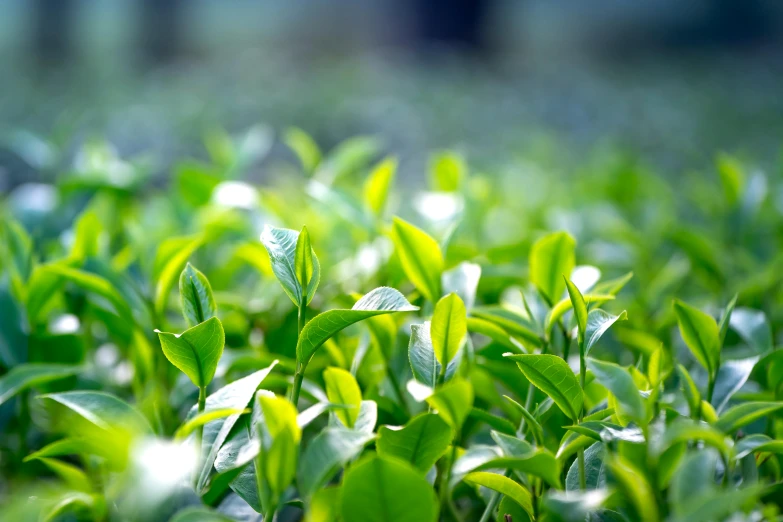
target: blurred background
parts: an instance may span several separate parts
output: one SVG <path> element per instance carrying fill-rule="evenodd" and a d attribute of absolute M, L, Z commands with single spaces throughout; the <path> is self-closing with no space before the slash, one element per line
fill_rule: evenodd
<path fill-rule="evenodd" d="M 783 4 L 770 0 L 657 0 L 652 2 L 541 0 L 266 0 L 3 0 L 0 4 L 0 188 L 6 192 L 25 182 L 47 180 L 71 162 L 79 149 L 95 135 L 107 140 L 121 157 L 148 156 L 154 177 L 166 178 L 176 157 L 205 157 L 204 137 L 218 127 L 233 135 L 258 124 L 277 135 L 291 125 L 305 129 L 325 150 L 350 136 L 369 135 L 400 158 L 400 177 L 413 183 L 422 178 L 428 150 L 449 147 L 462 152 L 476 169 L 498 170 L 513 157 L 550 155 L 577 166 L 588 151 L 620 148 L 673 175 L 691 168 L 704 168 L 721 149 L 748 158 L 768 170 L 778 169 L 783 121 Z M 265 164 L 291 153 L 266 134 L 271 149 Z M 248 175 L 261 181 L 272 172 L 261 164 Z"/>

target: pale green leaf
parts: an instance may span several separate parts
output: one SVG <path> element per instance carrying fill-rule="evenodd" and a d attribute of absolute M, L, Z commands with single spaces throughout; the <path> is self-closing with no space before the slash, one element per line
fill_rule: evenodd
<path fill-rule="evenodd" d="M 435 303 L 441 297 L 441 278 L 444 268 L 444 259 L 439 245 L 431 236 L 413 225 L 399 218 L 395 217 L 393 221 L 392 232 L 392 237 L 397 254 L 407 277 L 428 301 Z"/>
<path fill-rule="evenodd" d="M 469 381 L 461 378 L 455 378 L 442 386 L 432 395 L 426 399 L 431 406 L 436 409 L 439 415 L 457 432 L 460 430 L 472 407 L 474 398 L 473 388 Z"/>
<path fill-rule="evenodd" d="M 195 386 L 202 388 L 207 386 L 212 381 L 225 345 L 225 334 L 220 320 L 216 317 L 212 318 L 191 328 L 180 334 L 176 334 L 157 331 L 164 354 L 170 362 L 188 376 Z"/>
<path fill-rule="evenodd" d="M 466 482 L 485 487 L 498 492 L 514 500 L 533 519 L 535 515 L 532 502 L 533 502 L 532 496 L 528 490 L 516 482 L 509 478 L 498 474 L 487 472 L 473 472 L 463 477 Z"/>
<path fill-rule="evenodd" d="M 181 274 L 179 281 L 180 301 L 183 314 L 186 321 L 189 327 L 195 326 L 217 315 L 217 308 L 209 282 L 204 275 L 188 262 Z"/>
<path fill-rule="evenodd" d="M 331 367 L 324 371 L 323 376 L 326 386 L 326 392 L 330 402 L 336 404 L 343 406 L 335 412 L 337 416 L 344 425 L 349 428 L 353 428 L 358 418 L 362 401 L 362 393 L 356 380 L 350 372 L 336 367 Z"/>
<path fill-rule="evenodd" d="M 398 163 L 395 157 L 388 157 L 377 164 L 370 173 L 364 185 L 364 202 L 367 208 L 376 216 L 382 216 L 397 168 Z"/>
<path fill-rule="evenodd" d="M 431 335 L 434 352 L 437 360 L 443 366 L 447 366 L 456 355 L 467 332 L 465 305 L 457 294 L 451 293 L 438 301 L 435 307 L 431 323 Z"/>
<path fill-rule="evenodd" d="M 576 244 L 574 238 L 566 232 L 555 232 L 547 235 L 535 242 L 530 251 L 529 262 L 530 280 L 551 304 L 557 303 L 565 290 L 565 283 L 563 277 L 571 274 L 575 266 L 575 250 Z"/>
<path fill-rule="evenodd" d="M 640 424 L 645 424 L 647 419 L 646 407 L 630 373 L 626 369 L 615 364 L 590 358 L 586 362 L 587 367 L 593 374 L 598 382 L 613 394 L 623 414 L 630 417 Z"/>
<path fill-rule="evenodd" d="M 262 243 L 268 252 L 273 272 L 281 284 L 285 292 L 298 308 L 302 302 L 303 293 L 306 297 L 305 304 L 309 304 L 320 281 L 320 266 L 317 256 L 311 250 L 312 262 L 312 275 L 305 290 L 300 283 L 296 269 L 296 248 L 300 232 L 288 229 L 273 227 L 266 224 L 260 238 Z"/>

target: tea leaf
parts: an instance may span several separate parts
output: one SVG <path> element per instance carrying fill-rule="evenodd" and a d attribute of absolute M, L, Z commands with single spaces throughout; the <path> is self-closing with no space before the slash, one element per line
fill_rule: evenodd
<path fill-rule="evenodd" d="M 526 354 L 516 355 L 506 354 L 506 357 L 514 361 L 525 376 L 533 385 L 551 397 L 561 410 L 572 420 L 577 420 L 583 405 L 584 399 L 583 393 L 573 372 L 566 362 L 554 355 L 546 354 Z"/>
<path fill-rule="evenodd" d="M 466 317 L 466 310 L 463 302 L 456 294 L 452 293 L 438 301 L 435 308 L 431 324 L 431 337 L 435 356 L 441 365 L 447 365 L 456 355 L 467 332 Z"/>
<path fill-rule="evenodd" d="M 572 236 L 565 232 L 556 232 L 545 236 L 535 242 L 530 252 L 529 260 L 530 280 L 541 292 L 551 304 L 557 303 L 565 290 L 565 282 L 563 277 L 570 275 L 575 266 L 575 241 Z"/>
<path fill-rule="evenodd" d="M 449 425 L 437 415 L 430 413 L 426 413 L 412 419 L 405 427 L 395 430 L 387 426 L 381 427 L 378 433 L 379 437 L 376 443 L 378 455 L 396 457 L 408 462 L 421 472 L 426 473 L 447 450 L 452 440 L 452 431 Z"/>
<path fill-rule="evenodd" d="M 188 263 L 180 275 L 179 286 L 182 312 L 189 327 L 195 326 L 217 315 L 217 309 L 210 284 L 206 277 L 189 263 Z"/>
<path fill-rule="evenodd" d="M 435 494 L 426 479 L 409 465 L 402 461 L 378 456 L 373 456 L 351 467 L 346 474 L 343 483 L 341 514 L 344 522 L 407 522 L 411 521 L 434 522 L 438 512 Z"/>
<path fill-rule="evenodd" d="M 306 287 L 300 283 L 296 268 L 296 255 L 297 245 L 300 233 L 294 230 L 273 227 L 266 224 L 260 238 L 269 255 L 273 272 L 281 284 L 285 292 L 298 308 L 303 301 L 303 294 L 306 298 L 303 303 L 309 304 L 314 295 L 320 279 L 320 265 L 317 257 L 311 248 L 312 266 L 312 274 Z"/>
<path fill-rule="evenodd" d="M 674 307 L 678 321 L 681 334 L 686 344 L 695 357 L 710 375 L 715 375 L 720 361 L 720 343 L 718 326 L 712 317 L 680 301 L 674 301 Z"/>
<path fill-rule="evenodd" d="M 362 401 L 362 394 L 357 382 L 353 375 L 348 371 L 338 368 L 328 368 L 323 374 L 323 377 L 326 384 L 326 391 L 330 402 L 344 406 L 336 411 L 336 414 L 346 427 L 353 428 L 358 418 Z"/>
<path fill-rule="evenodd" d="M 426 399 L 431 406 L 436 409 L 441 418 L 449 424 L 457 433 L 461 428 L 470 411 L 473 404 L 474 395 L 472 386 L 469 381 L 459 378 L 455 378 L 442 386 L 432 395 Z"/>
<path fill-rule="evenodd" d="M 6 374 L 0 377 L 0 404 L 2 404 L 17 394 L 23 391 L 36 386 L 71 376 L 82 370 L 78 367 L 58 364 L 32 363 L 19 365 L 13 368 Z"/>
<path fill-rule="evenodd" d="M 222 324 L 218 318 L 214 317 L 191 328 L 180 334 L 176 334 L 157 331 L 164 354 L 170 362 L 188 376 L 195 386 L 201 388 L 205 387 L 212 381 L 225 345 L 225 336 Z"/>
<path fill-rule="evenodd" d="M 358 455 L 367 443 L 374 439 L 373 435 L 343 428 L 327 428 L 314 437 L 303 453 L 297 474 L 297 480 L 300 492 L 305 499 L 312 496 L 316 490 L 323 486 L 344 464 Z"/>
<path fill-rule="evenodd" d="M 444 260 L 440 247 L 436 241 L 422 230 L 396 216 L 393 221 L 392 232 L 392 238 L 395 246 L 395 250 L 400 259 L 403 269 L 407 277 L 428 301 L 435 303 L 441 297 L 441 278 L 444 267 Z"/>
<path fill-rule="evenodd" d="M 645 424 L 647 416 L 645 405 L 631 375 L 623 368 L 615 364 L 601 361 L 591 358 L 586 361 L 587 367 L 593 374 L 598 382 L 612 393 L 620 406 L 623 413 L 634 419 L 637 423 Z"/>
<path fill-rule="evenodd" d="M 376 216 L 381 216 L 385 208 L 392 183 L 394 179 L 398 163 L 396 158 L 389 157 L 383 160 L 375 166 L 369 175 L 364 185 L 364 202 L 366 207 Z"/>
<path fill-rule="evenodd" d="M 414 311 L 419 309 L 411 304 L 397 290 L 387 287 L 380 287 L 370 292 L 356 302 L 351 309 L 335 309 L 320 314 L 307 323 L 301 333 L 296 347 L 297 359 L 300 363 L 306 364 L 318 348 L 327 340 L 341 330 L 359 321 L 373 316 L 397 312 Z"/>
<path fill-rule="evenodd" d="M 535 515 L 532 503 L 532 498 L 527 489 L 511 479 L 494 473 L 484 472 L 473 472 L 463 477 L 466 482 L 486 487 L 494 491 L 499 492 L 512 499 L 534 520 Z"/>
<path fill-rule="evenodd" d="M 714 426 L 725 433 L 732 433 L 738 429 L 783 408 L 783 400 L 776 402 L 748 402 L 736 405 L 719 416 L 718 420 Z"/>

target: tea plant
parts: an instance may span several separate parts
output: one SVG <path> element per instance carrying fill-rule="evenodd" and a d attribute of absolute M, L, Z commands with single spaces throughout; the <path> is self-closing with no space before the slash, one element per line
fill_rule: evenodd
<path fill-rule="evenodd" d="M 639 262 L 639 274 L 618 272 L 608 279 L 597 266 L 576 263 L 584 255 L 571 232 L 524 231 L 523 240 L 487 247 L 483 234 L 495 208 L 515 208 L 488 198 L 486 179 L 468 173 L 465 162 L 453 152 L 433 156 L 430 191 L 418 195 L 425 217 L 439 206 L 463 209 L 442 219 L 390 218 L 397 161 L 389 158 L 370 166 L 356 141 L 326 156 L 306 134 L 296 130 L 287 137 L 309 179 L 304 192 L 257 188 L 233 179 L 246 163 L 240 146 L 224 141 L 220 160 L 208 169 L 192 167 L 166 199 L 145 199 L 143 190 L 114 184 L 96 174 L 75 174 L 59 187 L 66 202 L 72 193 L 83 209 L 66 235 L 53 238 L 8 216 L 3 222 L 0 359 L 5 372 L 0 378 L 3 520 L 293 520 L 353 522 L 583 520 L 673 521 L 782 520 L 783 351 L 775 349 L 772 320 L 748 304 L 760 304 L 776 315 L 779 277 L 773 268 L 763 269 L 752 284 L 743 281 L 739 265 L 757 266 L 749 250 L 717 258 L 710 242 L 726 239 L 720 231 L 703 240 L 690 224 L 671 232 L 656 224 L 640 239 L 615 222 L 616 244 Z M 737 164 L 720 169 L 729 209 L 722 215 L 721 202 L 705 212 L 734 219 L 740 195 L 751 190 Z M 662 237 L 679 251 L 660 261 Z M 282 222 L 309 225 L 298 231 L 274 225 Z M 597 239 L 587 231 L 581 233 L 595 250 Z M 759 222 L 774 227 L 772 216 Z"/>

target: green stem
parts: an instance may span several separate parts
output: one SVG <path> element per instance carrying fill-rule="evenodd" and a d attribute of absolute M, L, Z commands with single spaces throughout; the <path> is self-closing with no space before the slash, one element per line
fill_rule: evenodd
<path fill-rule="evenodd" d="M 289 395 L 289 399 L 298 409 L 298 402 L 305 370 L 307 364 L 297 361 L 293 384 Z M 298 308 L 298 324 L 297 345 L 306 321 L 306 297 L 303 297 Z"/>
<path fill-rule="evenodd" d="M 263 522 L 273 522 L 276 511 L 276 506 L 271 506 L 264 515 L 263 520 Z"/>
<path fill-rule="evenodd" d="M 305 371 L 306 365 L 297 362 L 296 369 L 289 399 L 294 406 L 298 408 L 298 402 L 299 398 Z"/>
<path fill-rule="evenodd" d="M 403 392 L 398 379 L 394 374 L 393 370 L 387 361 L 386 365 L 387 371 L 387 375 L 397 396 L 401 406 L 404 412 L 409 415 L 410 413 L 408 405 L 404 397 Z"/>
<path fill-rule="evenodd" d="M 501 497 L 501 493 L 497 491 L 493 491 L 489 501 L 486 506 L 479 521 L 480 522 L 489 522 L 491 519 L 493 513 L 497 507 L 499 503 Z M 510 477 L 512 472 L 506 471 L 504 474 L 505 477 Z"/>
<path fill-rule="evenodd" d="M 711 375 L 709 377 L 708 385 L 707 402 L 711 404 L 712 399 L 714 391 L 715 384 L 715 380 L 716 382 L 715 376 Z M 716 369 L 715 375 L 717 375 L 717 371 Z"/>
<path fill-rule="evenodd" d="M 584 390 L 586 378 L 585 347 L 584 339 L 582 337 L 580 340 L 579 352 L 580 360 L 580 388 Z M 584 449 L 580 448 L 578 452 L 578 466 L 580 489 L 585 491 L 586 487 L 586 482 L 584 458 Z M 584 415 L 584 406 L 583 404 L 580 414 L 579 422 L 581 423 Z"/>
<path fill-rule="evenodd" d="M 195 443 L 197 454 L 197 465 L 195 469 L 194 482 L 198 480 L 198 478 L 201 466 L 203 430 L 203 424 L 196 429 L 195 438 Z M 206 400 L 206 386 L 199 386 L 198 409 L 198 414 L 205 412 Z"/>
<path fill-rule="evenodd" d="M 456 439 L 452 445 L 452 449 L 451 454 L 444 471 L 441 476 L 440 487 L 440 500 L 442 508 L 445 507 L 449 507 L 449 484 L 452 466 L 456 458 L 457 446 Z"/>

